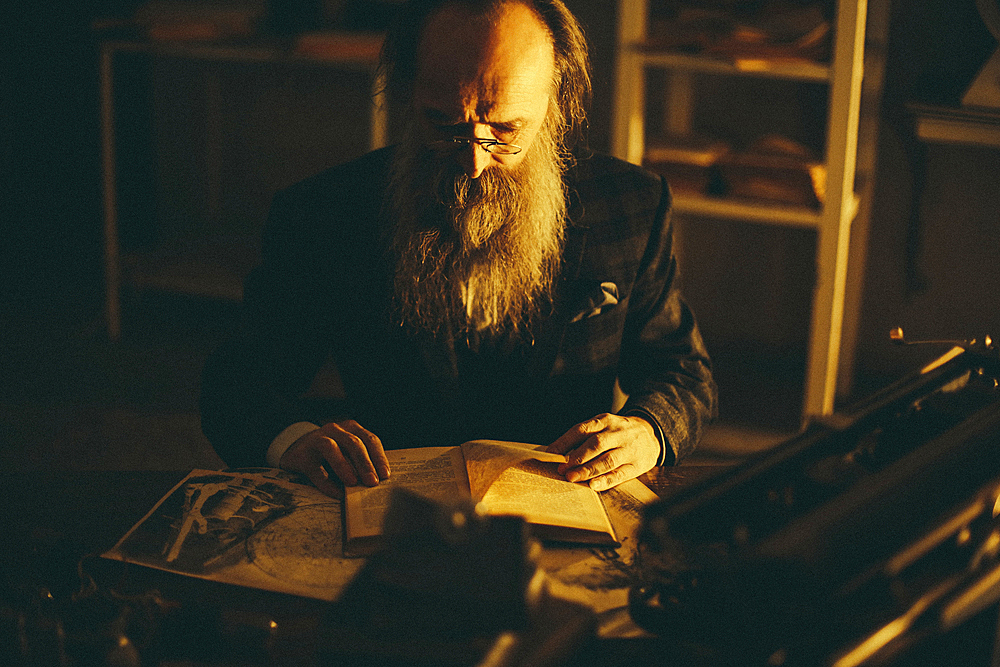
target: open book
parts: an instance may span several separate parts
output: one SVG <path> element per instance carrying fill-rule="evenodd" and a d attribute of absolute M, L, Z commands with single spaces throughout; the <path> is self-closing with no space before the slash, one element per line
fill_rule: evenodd
<path fill-rule="evenodd" d="M 345 551 L 356 554 L 370 553 L 381 544 L 382 525 L 393 487 L 402 487 L 439 502 L 450 502 L 470 497 L 490 515 L 520 515 L 529 523 L 535 536 L 541 539 L 617 546 L 619 543 L 600 495 L 584 483 L 571 483 L 556 471 L 558 464 L 566 460 L 564 455 L 547 453 L 542 446 L 477 439 L 455 447 L 433 447 L 386 451 L 392 472 L 391 477 L 375 487 L 356 486 L 346 488 L 344 504 L 345 520 Z"/>

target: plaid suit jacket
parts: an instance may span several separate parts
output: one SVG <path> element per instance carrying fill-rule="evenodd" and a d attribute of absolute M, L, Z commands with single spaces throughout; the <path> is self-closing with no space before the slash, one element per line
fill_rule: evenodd
<path fill-rule="evenodd" d="M 457 444 L 470 439 L 489 438 L 548 444 L 576 423 L 611 410 L 616 379 L 628 399 L 621 411 L 640 413 L 653 421 L 665 442 L 665 463 L 677 462 L 697 445 L 704 424 L 715 414 L 717 394 L 708 357 L 694 318 L 679 293 L 676 262 L 671 249 L 670 193 L 663 179 L 627 163 L 600 154 L 580 157 L 566 175 L 570 222 L 552 311 L 535 323 L 529 335 L 496 343 L 411 335 L 390 320 L 392 260 L 387 250 L 390 226 L 382 214 L 392 147 L 328 170 L 275 195 L 263 237 L 261 265 L 246 279 L 242 330 L 207 361 L 203 375 L 201 409 L 203 431 L 229 466 L 260 465 L 272 438 L 295 421 L 325 422 L 350 417 L 380 437 L 387 448 Z M 317 380 L 333 363 L 340 382 L 333 391 L 322 391 Z"/>

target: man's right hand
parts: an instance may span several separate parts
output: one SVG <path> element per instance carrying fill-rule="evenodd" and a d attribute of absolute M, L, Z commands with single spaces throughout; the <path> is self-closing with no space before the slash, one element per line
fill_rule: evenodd
<path fill-rule="evenodd" d="M 305 474 L 321 492 L 332 497 L 343 497 L 343 489 L 337 482 L 345 486 L 365 485 L 372 486 L 389 477 L 391 471 L 380 439 L 353 420 L 332 422 L 300 437 L 285 451 L 280 460 L 280 468 Z"/>

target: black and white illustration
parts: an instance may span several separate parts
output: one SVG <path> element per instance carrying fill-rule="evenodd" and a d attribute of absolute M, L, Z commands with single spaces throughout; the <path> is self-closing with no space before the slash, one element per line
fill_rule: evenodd
<path fill-rule="evenodd" d="M 343 557 L 341 501 L 324 496 L 311 487 L 289 481 L 287 475 L 273 474 L 265 470 L 222 472 L 195 470 L 168 494 L 105 556 L 111 558 L 212 580 L 326 599 L 334 599 L 360 568 L 360 561 Z"/>

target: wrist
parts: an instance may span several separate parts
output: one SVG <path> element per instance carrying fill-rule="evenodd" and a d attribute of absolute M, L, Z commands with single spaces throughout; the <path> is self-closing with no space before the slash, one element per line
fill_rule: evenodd
<path fill-rule="evenodd" d="M 280 461 L 286 451 L 301 437 L 311 432 L 319 429 L 319 426 L 310 422 L 298 422 L 289 426 L 276 436 L 267 450 L 265 458 L 267 465 L 273 468 L 280 468 Z"/>
<path fill-rule="evenodd" d="M 673 453 L 667 442 L 662 429 L 657 420 L 646 410 L 642 408 L 633 408 L 625 411 L 624 416 L 635 417 L 642 419 L 650 428 L 653 436 L 656 440 L 659 446 L 659 450 L 655 465 L 656 467 L 660 467 L 666 464 L 668 460 L 673 458 Z"/>

